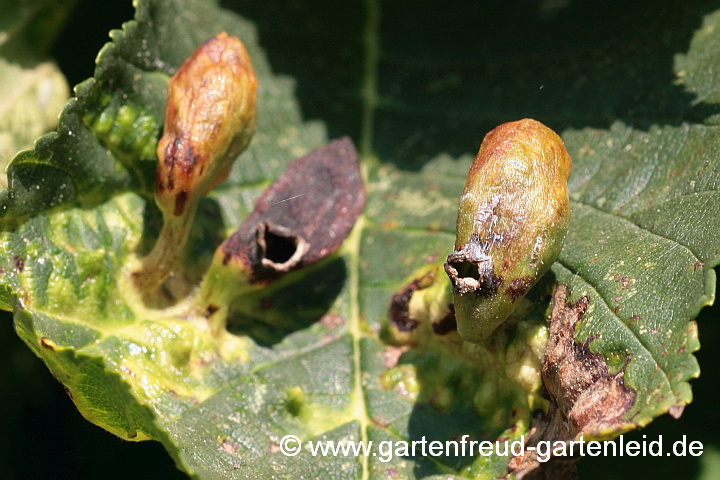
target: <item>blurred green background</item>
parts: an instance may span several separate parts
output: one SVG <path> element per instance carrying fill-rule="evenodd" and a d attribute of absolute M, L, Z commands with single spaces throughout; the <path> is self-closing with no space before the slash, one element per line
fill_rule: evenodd
<path fill-rule="evenodd" d="M 0 479 L 95 479 L 146 478 L 181 479 L 187 477 L 176 469 L 172 461 L 158 442 L 133 443 L 123 441 L 84 420 L 75 408 L 61 384 L 54 380 L 42 362 L 22 343 L 13 330 L 11 313 L 0 312 L 0 391 L 3 411 L 0 417 Z M 689 441 L 698 440 L 704 443 L 705 452 L 701 457 L 587 458 L 580 463 L 580 478 L 588 480 L 626 478 L 642 479 L 657 478 L 679 478 L 699 480 L 720 479 L 720 439 L 716 433 L 720 423 L 720 363 L 714 350 L 720 342 L 720 305 L 703 309 L 698 321 L 702 349 L 696 354 L 702 370 L 701 378 L 693 382 L 694 403 L 687 407 L 681 419 L 676 420 L 666 415 L 654 421 L 648 428 L 626 435 L 626 440 L 653 440 L 663 434 L 665 449 L 685 435 Z M 133 9 L 129 0 L 100 1 L 86 0 L 79 2 L 58 36 L 50 53 L 72 86 L 92 75 L 96 53 L 108 39 L 108 31 L 133 17 Z"/>

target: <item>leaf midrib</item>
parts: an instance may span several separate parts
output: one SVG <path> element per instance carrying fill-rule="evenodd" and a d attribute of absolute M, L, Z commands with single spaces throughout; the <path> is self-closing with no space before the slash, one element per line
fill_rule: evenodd
<path fill-rule="evenodd" d="M 365 0 L 366 23 L 363 35 L 363 43 L 365 51 L 362 91 L 363 108 L 362 115 L 362 126 L 360 142 L 363 182 L 368 185 L 367 165 L 374 161 L 373 144 L 374 115 L 378 102 L 378 68 L 380 56 L 379 24 L 380 20 L 380 0 Z M 353 410 L 360 423 L 360 430 L 362 443 L 367 445 L 369 438 L 368 430 L 370 422 L 368 414 L 368 407 L 363 386 L 361 341 L 363 337 L 359 301 L 360 275 L 359 269 L 361 240 L 366 216 L 362 215 L 358 220 L 348 246 L 350 266 L 350 306 L 351 314 L 349 330 L 352 337 L 353 353 L 353 370 L 354 374 L 352 398 Z M 362 480 L 369 480 L 369 458 L 363 455 L 360 460 L 362 467 Z"/>

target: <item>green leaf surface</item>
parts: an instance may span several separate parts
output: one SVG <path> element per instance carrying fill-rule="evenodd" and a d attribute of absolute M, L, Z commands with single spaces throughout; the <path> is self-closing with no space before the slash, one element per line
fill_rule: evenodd
<path fill-rule="evenodd" d="M 569 284 L 573 299 L 588 295 L 591 307 L 577 327 L 577 339 L 605 357 L 613 373 L 624 368 L 624 384 L 637 393 L 626 424 L 641 427 L 670 408 L 691 402 L 689 380 L 700 374 L 693 352 L 699 348 L 694 316 L 713 300 L 720 245 L 717 210 L 720 205 L 717 120 L 720 86 L 712 72 L 720 61 L 720 14 L 710 2 L 671 2 L 633 6 L 595 2 L 518 2 L 517 8 L 462 2 L 284 2 L 223 2 L 224 10 L 210 0 L 137 0 L 136 19 L 110 34 L 113 41 L 100 52 L 94 78 L 80 84 L 62 114 L 58 131 L 38 139 L 34 150 L 20 153 L 8 168 L 9 189 L 0 193 L 0 307 L 14 311 L 16 331 L 68 389 L 85 417 L 124 438 L 161 440 L 180 467 L 197 478 L 411 478 L 500 477 L 506 474 L 508 457 L 401 456 L 384 463 L 379 456 L 282 456 L 277 446 L 286 433 L 308 440 L 450 440 L 467 433 L 480 440 L 521 434 L 528 425 L 512 388 L 488 404 L 478 403 L 492 377 L 480 364 L 443 348 L 399 350 L 384 340 L 390 299 L 414 270 L 452 251 L 457 202 L 472 158 L 484 134 L 499 123 L 532 115 L 560 132 L 575 162 L 570 189 L 574 215 L 563 252 L 545 281 L 532 290 L 523 321 L 536 326 L 546 321 L 550 288 L 557 283 Z M 344 134 L 352 135 L 362 154 L 368 194 L 366 211 L 338 256 L 311 268 L 300 281 L 283 280 L 235 304 L 231 333 L 213 337 L 203 319 L 169 315 L 143 307 L 128 280 L 127 263 L 152 246 L 162 220 L 152 200 L 155 143 L 162 129 L 167 80 L 200 43 L 224 29 L 248 45 L 259 80 L 257 134 L 226 182 L 202 202 L 191 236 L 184 275 L 172 280 L 181 292 L 196 286 L 216 246 L 247 216 L 261 191 L 283 172 L 288 162 Z"/>

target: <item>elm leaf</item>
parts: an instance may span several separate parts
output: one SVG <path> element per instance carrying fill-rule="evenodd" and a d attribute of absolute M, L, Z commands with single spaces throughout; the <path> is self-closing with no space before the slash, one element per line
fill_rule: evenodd
<path fill-rule="evenodd" d="M 548 342 L 577 349 L 627 399 L 618 415 L 591 417 L 591 435 L 608 439 L 668 412 L 677 417 L 692 399 L 689 380 L 699 376 L 697 312 L 713 301 L 720 248 L 718 136 L 720 85 L 712 72 L 720 61 L 720 11 L 706 3 L 667 2 L 648 15 L 644 7 L 587 2 L 538 2 L 518 16 L 516 8 L 469 2 L 432 3 L 363 1 L 314 3 L 189 0 L 136 0 L 136 18 L 115 31 L 98 56 L 94 77 L 77 86 L 56 130 L 14 158 L 8 169 L 9 188 L 0 194 L 0 307 L 13 311 L 16 331 L 67 388 L 84 417 L 125 439 L 161 441 L 180 468 L 195 478 L 501 478 L 508 474 L 509 456 L 399 455 L 385 461 L 377 441 L 517 438 L 528 431 L 534 407 L 573 419 L 578 398 L 562 399 L 563 383 L 550 400 L 523 391 L 524 375 L 540 375 L 548 321 L 572 320 L 570 343 Z M 146 307 L 128 280 L 127 264 L 151 248 L 162 223 L 153 201 L 155 146 L 161 132 L 168 79 L 200 43 L 222 31 L 240 37 L 249 49 L 258 77 L 258 129 L 248 150 L 237 159 L 228 180 L 201 201 L 183 267 L 167 284 L 174 301 L 193 294 L 219 245 L 244 221 L 263 192 L 292 160 L 348 134 L 359 148 L 367 194 L 365 212 L 337 254 L 242 298 L 231 306 L 229 331 L 212 332 L 206 321 L 183 310 L 183 301 L 165 311 Z M 483 135 L 500 122 L 534 117 L 560 133 L 574 161 L 570 185 L 573 219 L 559 260 L 528 296 L 490 350 L 471 351 L 449 338 L 429 337 L 413 346 L 394 344 L 388 336 L 388 312 L 393 295 L 416 273 L 452 251 L 457 204 L 472 159 Z M 296 458 L 281 454 L 278 442 L 289 433 L 305 440 L 374 440 L 376 456 L 314 456 L 305 448 Z M 552 294 L 569 292 L 553 311 Z"/>

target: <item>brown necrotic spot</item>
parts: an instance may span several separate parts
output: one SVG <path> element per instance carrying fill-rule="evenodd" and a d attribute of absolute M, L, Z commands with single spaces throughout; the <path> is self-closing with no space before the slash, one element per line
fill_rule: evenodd
<path fill-rule="evenodd" d="M 542 370 L 544 385 L 567 419 L 573 434 L 590 434 L 621 426 L 625 421 L 623 417 L 635 402 L 635 393 L 624 385 L 624 368 L 614 374 L 609 374 L 607 362 L 602 354 L 592 352 L 589 346 L 592 338 L 585 342 L 575 341 L 575 331 L 577 323 L 582 320 L 589 304 L 589 297 L 583 297 L 573 304 L 568 302 L 568 288 L 561 284 L 556 291 L 553 304 L 550 333 Z M 631 360 L 631 356 L 627 356 L 626 363 Z"/>
<path fill-rule="evenodd" d="M 432 323 L 432 328 L 434 333 L 438 335 L 445 335 L 453 331 L 457 331 L 457 324 L 453 304 L 450 307 L 450 312 L 438 322 Z"/>
<path fill-rule="evenodd" d="M 181 162 L 179 160 L 185 150 L 184 143 L 182 138 L 175 138 L 174 140 L 168 143 L 164 151 L 164 157 L 163 162 L 165 167 L 166 174 L 162 176 L 161 172 L 162 166 L 158 164 L 158 173 L 156 176 L 156 182 L 158 190 L 162 191 L 165 188 L 171 191 L 175 188 L 176 165 Z M 165 182 L 163 182 L 163 178 L 165 178 Z"/>
<path fill-rule="evenodd" d="M 205 318 L 210 318 L 219 308 L 217 305 L 211 304 L 207 307 L 205 314 Z"/>
<path fill-rule="evenodd" d="M 187 190 L 183 190 L 177 194 L 175 202 L 174 216 L 179 216 L 183 213 L 188 196 Z"/>
<path fill-rule="evenodd" d="M 519 298 L 525 295 L 525 294 L 533 283 L 533 277 L 526 276 L 512 281 L 508 287 L 508 292 L 511 298 L 512 302 L 515 302 Z"/>
<path fill-rule="evenodd" d="M 259 198 L 251 215 L 220 247 L 223 254 L 223 263 L 227 265 L 231 261 L 239 263 L 251 272 L 251 282 L 271 281 L 288 272 L 314 263 L 335 252 L 347 237 L 364 208 L 365 193 L 356 150 L 351 140 L 346 137 L 329 143 L 328 145 L 290 163 L 286 172 Z"/>
<path fill-rule="evenodd" d="M 632 280 L 632 278 L 628 276 L 623 276 L 619 274 L 615 274 L 613 278 L 614 278 L 614 280 L 622 285 L 621 288 L 624 290 L 628 288 Z"/>
<path fill-rule="evenodd" d="M 345 319 L 341 316 L 337 314 L 333 313 L 328 313 L 320 318 L 320 323 L 331 329 L 334 329 L 339 327 L 345 323 Z"/>
<path fill-rule="evenodd" d="M 24 271 L 25 263 L 24 259 L 18 256 L 14 258 L 16 270 L 20 273 Z"/>
<path fill-rule="evenodd" d="M 389 312 L 390 320 L 397 329 L 402 332 L 406 332 L 414 330 L 420 324 L 415 320 L 411 319 L 409 313 L 409 304 L 413 294 L 419 287 L 420 280 L 415 280 L 398 292 L 392 296 L 390 308 Z"/>
<path fill-rule="evenodd" d="M 535 419 L 525 447 L 536 446 L 541 441 L 565 441 L 574 440 L 582 436 L 605 435 L 610 431 L 621 431 L 632 423 L 624 418 L 635 402 L 636 394 L 624 384 L 624 367 L 614 374 L 609 373 L 607 362 L 602 354 L 592 352 L 590 348 L 591 338 L 584 342 L 578 342 L 575 338 L 576 324 L 583 320 L 590 301 L 586 295 L 573 303 L 569 303 L 569 291 L 566 285 L 559 285 L 554 295 L 550 326 L 550 333 L 542 367 L 543 384 L 551 399 L 551 405 L 547 413 L 540 418 Z M 511 459 L 509 469 L 519 478 L 567 478 L 557 474 L 550 463 L 539 463 L 536 452 L 525 448 L 525 454 Z M 566 459 L 570 468 L 577 459 Z M 626 367 L 632 358 L 629 354 L 626 358 Z"/>
<path fill-rule="evenodd" d="M 198 176 L 198 172 L 194 172 L 196 165 L 200 162 L 204 172 L 204 163 L 201 158 L 197 155 L 190 139 L 183 134 L 168 142 L 164 150 L 164 156 L 162 164 L 158 164 L 156 179 L 156 192 L 162 192 L 166 190 L 171 192 L 176 188 L 183 188 L 186 198 L 188 194 L 187 189 L 191 183 L 192 176 Z M 180 215 L 182 212 L 182 206 L 178 214 L 178 204 L 176 198 L 175 215 Z"/>

